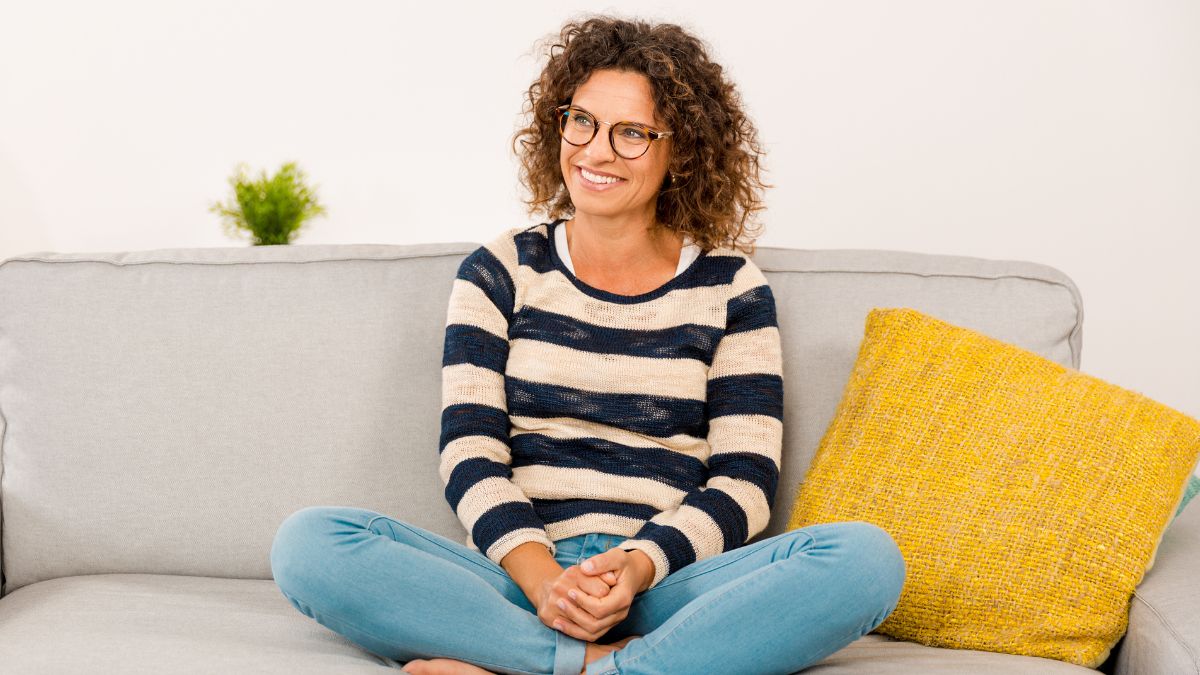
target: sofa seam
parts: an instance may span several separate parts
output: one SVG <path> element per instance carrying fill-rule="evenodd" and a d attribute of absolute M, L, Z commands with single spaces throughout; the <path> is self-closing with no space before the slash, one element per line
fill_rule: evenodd
<path fill-rule="evenodd" d="M 1200 675 L 1200 659 L 1169 621 L 1147 600 L 1135 590 L 1133 596 L 1139 601 L 1157 618 L 1159 622 L 1167 632 L 1190 658 L 1195 674 Z"/>
<path fill-rule="evenodd" d="M 458 252 L 431 253 L 378 257 L 342 257 L 320 258 L 309 260 L 286 260 L 208 261 L 152 260 L 119 262 L 110 260 L 90 259 L 53 259 L 41 257 L 13 257 L 0 261 L 0 268 L 9 263 L 28 262 L 36 262 L 50 264 L 77 263 L 100 263 L 119 267 L 152 264 L 185 265 L 212 265 L 216 266 L 278 264 L 302 264 L 326 262 L 365 261 L 382 261 L 386 262 L 402 260 L 459 256 L 471 253 L 467 252 Z"/>

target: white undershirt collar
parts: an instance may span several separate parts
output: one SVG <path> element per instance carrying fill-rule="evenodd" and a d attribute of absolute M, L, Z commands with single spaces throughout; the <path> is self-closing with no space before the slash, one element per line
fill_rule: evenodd
<path fill-rule="evenodd" d="M 698 245 L 694 244 L 689 236 L 684 233 L 683 238 L 683 246 L 681 250 L 680 257 L 674 276 L 678 276 L 695 260 L 699 257 L 701 251 Z M 565 221 L 555 226 L 555 249 L 563 263 L 571 273 L 575 273 L 566 238 Z"/>

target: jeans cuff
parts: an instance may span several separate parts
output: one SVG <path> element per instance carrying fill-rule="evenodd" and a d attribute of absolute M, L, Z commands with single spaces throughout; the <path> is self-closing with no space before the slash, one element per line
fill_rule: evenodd
<path fill-rule="evenodd" d="M 577 639 L 556 630 L 556 645 L 553 675 L 579 675 L 583 670 L 586 659 L 586 642 Z"/>
<path fill-rule="evenodd" d="M 611 652 L 587 665 L 586 672 L 587 675 L 618 675 L 618 670 L 615 663 L 615 656 L 616 652 Z"/>

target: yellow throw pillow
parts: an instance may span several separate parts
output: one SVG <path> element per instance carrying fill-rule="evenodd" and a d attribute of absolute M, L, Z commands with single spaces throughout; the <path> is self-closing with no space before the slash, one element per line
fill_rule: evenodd
<path fill-rule="evenodd" d="M 875 309 L 868 315 L 864 340 L 839 408 L 798 491 L 789 527 L 860 519 L 880 526 L 893 536 L 906 559 L 907 577 L 897 608 L 875 632 L 934 646 L 1039 656 L 1091 667 L 1100 665 L 1126 630 L 1131 594 L 1146 573 L 1200 451 L 1200 422 L 1142 396 L 1062 366 L 1033 353 L 908 309 Z"/>

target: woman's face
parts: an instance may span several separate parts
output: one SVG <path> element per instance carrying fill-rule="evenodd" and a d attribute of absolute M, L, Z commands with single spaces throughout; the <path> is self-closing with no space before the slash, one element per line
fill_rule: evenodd
<path fill-rule="evenodd" d="M 635 159 L 625 159 L 615 153 L 609 139 L 610 125 L 602 124 L 590 143 L 584 146 L 575 146 L 560 139 L 560 168 L 577 214 L 607 217 L 636 216 L 647 214 L 653 218 L 657 198 L 668 168 L 670 153 L 670 138 L 653 141 L 644 155 Z M 595 71 L 575 92 L 570 103 L 591 113 L 599 120 L 605 122 L 636 121 L 658 131 L 666 130 L 666 124 L 656 116 L 650 81 L 640 73 L 606 69 Z M 607 183 L 589 181 L 583 170 L 587 172 L 617 179 Z"/>

